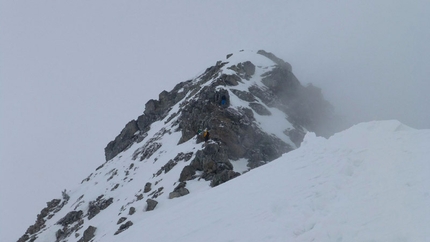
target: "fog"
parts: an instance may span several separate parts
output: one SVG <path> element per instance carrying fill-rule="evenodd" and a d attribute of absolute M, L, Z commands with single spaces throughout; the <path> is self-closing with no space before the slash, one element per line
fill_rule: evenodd
<path fill-rule="evenodd" d="M 176 83 L 190 79 L 230 53 L 244 49 L 269 51 L 291 64 L 295 75 L 303 84 L 312 83 L 321 88 L 325 97 L 350 125 L 369 120 L 396 119 L 414 128 L 430 128 L 430 113 L 427 106 L 430 102 L 430 46 L 430 2 L 417 0 L 412 2 L 387 0 L 373 1 L 220 1 L 100 1 L 0 1 L 0 138 L 0 170 L 0 241 L 15 241 L 35 220 L 37 214 L 49 200 L 60 197 L 62 190 L 74 187 L 104 161 L 104 146 L 117 135 L 127 122 L 142 114 L 146 101 L 157 98 L 160 91 L 172 89 Z"/>

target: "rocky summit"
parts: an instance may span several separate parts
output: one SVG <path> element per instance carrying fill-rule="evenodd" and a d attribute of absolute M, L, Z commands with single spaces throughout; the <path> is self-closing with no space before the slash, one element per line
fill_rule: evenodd
<path fill-rule="evenodd" d="M 201 192 L 231 180 L 252 169 L 263 165 L 300 146 L 306 132 L 311 131 L 322 136 L 327 136 L 333 133 L 332 124 L 335 118 L 332 107 L 323 97 L 320 89 L 312 85 L 303 86 L 293 74 L 291 65 L 271 53 L 261 50 L 256 52 L 252 51 L 242 51 L 227 55 L 225 59 L 217 62 L 195 78 L 178 84 L 170 91 L 160 92 L 158 100 L 150 100 L 146 103 L 143 114 L 127 123 L 118 136 L 105 147 L 106 161 L 96 169 L 75 188 L 63 192 L 62 197 L 51 200 L 38 216 L 35 224 L 30 226 L 18 241 L 102 241 L 105 236 L 126 233 L 133 223 L 164 207 L 173 205 L 178 198 Z"/>

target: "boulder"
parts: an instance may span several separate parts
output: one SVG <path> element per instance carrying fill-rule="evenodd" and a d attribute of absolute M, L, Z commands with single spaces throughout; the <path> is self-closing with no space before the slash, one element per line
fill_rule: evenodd
<path fill-rule="evenodd" d="M 153 185 L 149 182 L 148 181 L 145 185 L 144 189 L 144 193 L 146 193 L 150 191 L 151 191 L 151 186 Z"/>
<path fill-rule="evenodd" d="M 172 199 L 178 197 L 184 196 L 188 194 L 189 194 L 189 190 L 185 188 L 186 184 L 186 182 L 180 182 L 178 186 L 176 187 L 175 188 L 173 192 L 169 193 L 169 199 Z"/>
<path fill-rule="evenodd" d="M 125 217 L 121 217 L 117 222 L 117 224 L 120 224 L 127 220 L 127 218 Z"/>
<path fill-rule="evenodd" d="M 119 229 L 113 234 L 116 235 L 124 231 L 133 225 L 134 224 L 130 221 L 128 221 L 124 224 L 120 225 Z"/>
<path fill-rule="evenodd" d="M 136 210 L 135 207 L 130 207 L 129 212 L 129 213 L 127 214 L 132 215 L 134 214 Z"/>
<path fill-rule="evenodd" d="M 56 240 L 59 241 L 60 241 L 60 239 L 64 238 L 66 234 L 63 229 L 58 229 L 55 234 Z"/>
<path fill-rule="evenodd" d="M 185 188 L 181 188 L 177 190 L 170 193 L 169 194 L 169 199 L 171 199 L 187 195 L 188 193 L 189 195 L 189 190 Z"/>
<path fill-rule="evenodd" d="M 95 232 L 97 228 L 93 226 L 89 226 L 84 232 L 83 237 L 77 241 L 80 242 L 89 242 L 94 238 L 95 234 Z"/>
<path fill-rule="evenodd" d="M 158 203 L 156 200 L 151 199 L 147 199 L 146 202 L 147 202 L 147 206 L 146 211 L 150 211 L 154 210 Z"/>

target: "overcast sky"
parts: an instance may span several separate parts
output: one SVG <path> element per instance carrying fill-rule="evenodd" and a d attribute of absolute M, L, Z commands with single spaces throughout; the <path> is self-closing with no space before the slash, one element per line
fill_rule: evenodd
<path fill-rule="evenodd" d="M 0 149 L 0 241 L 16 241 L 32 223 L 47 201 L 61 196 L 61 191 L 75 186 L 104 161 L 104 148 L 121 130 L 128 121 L 136 118 L 143 112 L 145 103 L 150 99 L 156 99 L 161 91 L 170 90 L 178 83 L 192 78 L 230 53 L 245 49 L 255 50 L 264 49 L 292 64 L 294 73 L 302 83 L 312 83 L 322 88 L 323 93 L 341 115 L 352 123 L 382 119 L 396 119 L 415 128 L 430 128 L 430 79 L 430 1 L 359 0 L 341 1 L 286 1 L 189 1 L 108 1 L 104 0 L 80 1 L 12 1 L 0 0 Z"/>

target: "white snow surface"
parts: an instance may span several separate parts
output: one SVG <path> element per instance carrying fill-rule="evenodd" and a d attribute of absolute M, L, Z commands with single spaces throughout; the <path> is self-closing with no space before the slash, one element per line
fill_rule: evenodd
<path fill-rule="evenodd" d="M 286 241 L 303 242 L 314 241 L 329 242 L 350 241 L 411 242 L 430 241 L 430 158 L 430 130 L 415 130 L 393 120 L 362 123 L 354 126 L 327 139 L 315 136 L 312 132 L 307 134 L 300 148 L 285 154 L 280 158 L 211 189 L 206 181 L 187 181 L 187 187 L 191 193 L 180 198 L 166 199 L 171 185 L 177 181 L 166 177 L 160 182 L 167 190 L 157 199 L 159 203 L 153 211 L 145 212 L 146 198 L 138 201 L 133 196 L 156 171 L 151 169 L 150 161 L 135 162 L 133 181 L 120 181 L 123 177 L 118 175 L 106 182 L 109 176 L 104 174 L 115 166 L 119 174 L 124 173 L 130 162 L 133 147 L 107 163 L 93 175 L 89 181 L 70 192 L 71 199 L 66 206 L 86 210 L 74 201 L 84 193 L 84 201 L 94 200 L 102 192 L 114 198 L 114 203 L 91 220 L 85 218 L 84 229 L 90 225 L 97 227 L 94 241 L 155 241 L 159 242 L 220 241 Z M 55 241 L 55 233 L 61 226 L 52 224 L 67 213 L 63 210 L 57 213 L 36 241 Z M 169 140 L 162 140 L 164 151 L 175 153 L 196 149 L 195 141 L 191 140 L 179 146 L 169 144 Z M 113 235 L 119 226 L 116 222 L 122 215 L 134 225 L 118 235 Z M 176 173 L 171 178 L 178 176 L 186 162 L 180 162 L 169 172 Z M 136 214 L 128 215 L 128 206 L 120 207 L 128 203 L 136 208 Z M 124 188 L 110 191 L 111 185 L 119 183 Z M 71 236 L 68 242 L 77 241 L 80 237 Z M 161 160 L 174 158 L 160 155 Z"/>

